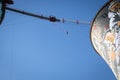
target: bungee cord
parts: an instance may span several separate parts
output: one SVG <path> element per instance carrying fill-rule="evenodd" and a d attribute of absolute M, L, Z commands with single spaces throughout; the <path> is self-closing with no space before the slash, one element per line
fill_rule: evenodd
<path fill-rule="evenodd" d="M 18 13 L 29 16 L 41 19 L 49 21 L 55 23 L 55 22 L 68 23 L 66 22 L 71 23 L 78 24 L 91 25 L 91 22 L 89 21 L 83 21 L 77 20 L 67 19 L 61 18 L 63 19 L 59 19 L 54 16 L 46 16 L 35 14 L 21 10 L 16 9 L 8 7 L 9 6 L 5 6 L 5 8 L 6 10 Z M 64 28 L 59 27 L 59 29 L 60 29 L 67 35 L 70 33 L 68 31 L 63 29 Z"/>

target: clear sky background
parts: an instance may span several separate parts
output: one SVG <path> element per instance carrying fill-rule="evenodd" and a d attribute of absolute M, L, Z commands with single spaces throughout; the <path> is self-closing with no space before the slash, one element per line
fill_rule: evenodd
<path fill-rule="evenodd" d="M 5 19 L 4 20 L 0 28 L 0 80 L 116 80 L 115 76 L 114 75 L 111 70 L 101 57 L 95 52 L 91 44 L 90 39 L 90 30 L 91 26 L 89 25 L 85 25 L 81 24 L 79 25 L 72 23 L 51 23 L 51 22 L 35 18 L 16 13 L 10 11 L 6 11 Z M 41 14 L 47 16 L 56 16 L 56 17 L 61 19 L 63 18 L 68 19 L 79 20 L 88 21 L 92 21 L 98 11 L 108 0 L 14 0 L 14 5 L 11 5 L 10 7 L 26 11 L 37 14 Z M 63 29 L 68 31 L 70 35 L 66 35 Z"/>

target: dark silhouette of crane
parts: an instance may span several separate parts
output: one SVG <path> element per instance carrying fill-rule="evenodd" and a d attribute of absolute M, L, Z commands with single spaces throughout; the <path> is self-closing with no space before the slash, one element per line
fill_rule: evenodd
<path fill-rule="evenodd" d="M 7 5 L 12 4 L 14 4 L 13 0 L 2 0 L 4 6 L 2 7 L 6 10 L 13 11 L 14 12 L 26 15 L 38 18 L 50 21 L 51 22 L 60 22 L 65 23 L 66 22 L 70 22 L 78 24 L 86 24 L 90 25 L 91 23 L 88 21 L 83 21 L 73 20 L 63 19 L 59 19 L 54 16 L 46 16 L 35 14 L 28 12 L 16 9 L 8 7 Z"/>

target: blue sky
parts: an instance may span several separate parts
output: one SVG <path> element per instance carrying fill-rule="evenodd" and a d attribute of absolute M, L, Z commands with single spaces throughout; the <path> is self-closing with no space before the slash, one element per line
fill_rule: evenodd
<path fill-rule="evenodd" d="M 1 25 L 0 30 L 0 80 L 116 80 L 115 76 L 114 75 L 111 70 L 105 62 L 94 50 L 91 44 L 90 39 L 90 30 L 91 26 L 89 25 L 85 25 L 81 24 L 79 25 L 72 23 L 52 23 L 48 21 L 43 20 L 31 17 L 17 13 L 6 11 L 5 19 Z M 56 16 L 56 17 L 61 19 L 63 18 L 67 19 L 80 20 L 87 21 L 91 21 L 95 18 L 94 17 L 98 11 L 108 0 L 53 0 L 20 0 L 14 0 L 14 5 L 10 5 L 9 8 L 10 7 L 26 11 L 37 14 L 41 14 L 47 16 Z M 70 35 L 66 35 L 63 29 L 68 31 Z"/>

